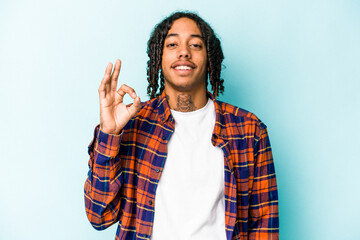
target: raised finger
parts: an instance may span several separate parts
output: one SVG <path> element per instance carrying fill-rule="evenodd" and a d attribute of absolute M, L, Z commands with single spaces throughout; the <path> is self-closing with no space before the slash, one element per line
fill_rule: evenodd
<path fill-rule="evenodd" d="M 105 88 L 106 92 L 109 92 L 110 90 L 111 73 L 112 71 L 113 65 L 110 61 L 110 63 L 108 63 L 107 68 L 106 68 L 103 80 L 104 80 Z"/>
<path fill-rule="evenodd" d="M 105 97 L 106 93 L 110 90 L 110 76 L 112 68 L 112 63 L 108 63 L 107 67 L 106 68 L 105 73 L 100 85 L 99 90 L 100 97 Z"/>
<path fill-rule="evenodd" d="M 118 58 L 115 63 L 114 71 L 113 72 L 111 76 L 111 89 L 112 91 L 116 91 L 117 87 L 117 82 L 121 67 L 121 62 Z"/>

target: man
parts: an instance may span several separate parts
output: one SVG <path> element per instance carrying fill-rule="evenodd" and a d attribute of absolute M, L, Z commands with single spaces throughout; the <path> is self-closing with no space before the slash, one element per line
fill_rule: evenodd
<path fill-rule="evenodd" d="M 85 202 L 88 219 L 97 230 L 104 229 L 118 221 L 116 239 L 150 239 L 154 240 L 173 239 L 279 239 L 277 187 L 271 149 L 265 125 L 252 113 L 219 101 L 215 99 L 223 90 L 223 82 L 220 78 L 221 65 L 223 56 L 219 40 L 208 24 L 195 14 L 178 12 L 165 19 L 155 27 L 148 43 L 148 93 L 151 99 L 142 105 L 139 98 L 131 87 L 123 85 L 117 90 L 117 82 L 121 63 L 117 59 L 113 73 L 112 64 L 108 64 L 104 77 L 99 88 L 100 108 L 100 126 L 96 127 L 93 140 L 89 146 L 89 174 L 85 184 Z M 129 106 L 124 105 L 122 100 L 125 94 L 129 94 L 133 99 L 133 104 Z M 213 94 L 207 91 L 207 81 L 211 83 Z M 160 77 L 160 91 L 158 83 Z"/>

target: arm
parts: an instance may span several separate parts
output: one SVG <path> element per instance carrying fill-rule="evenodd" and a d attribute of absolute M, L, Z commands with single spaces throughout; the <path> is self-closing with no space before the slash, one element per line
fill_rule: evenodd
<path fill-rule="evenodd" d="M 87 216 L 93 227 L 98 230 L 102 230 L 108 227 L 118 220 L 120 205 L 120 196 L 119 192 L 123 182 L 122 173 L 120 165 L 120 161 L 116 156 L 119 150 L 119 144 L 121 139 L 121 135 L 113 135 L 102 132 L 98 127 L 96 127 L 93 140 L 89 146 L 89 153 L 90 157 L 89 164 L 89 172 L 85 184 L 85 204 Z"/>
<path fill-rule="evenodd" d="M 85 203 L 87 216 L 94 228 L 101 230 L 106 228 L 118 220 L 120 208 L 120 191 L 123 181 L 120 159 L 117 156 L 122 135 L 120 133 L 132 117 L 134 117 L 140 108 L 140 99 L 132 88 L 123 84 L 117 91 L 117 82 L 120 71 L 121 61 L 117 59 L 113 73 L 111 63 L 108 64 L 99 88 L 100 112 L 100 127 L 95 128 L 94 138 L 89 147 L 89 153 L 90 157 L 89 164 L 89 172 L 88 177 L 85 183 Z M 123 97 L 128 93 L 134 101 L 132 105 L 126 106 L 123 102 Z"/>
<path fill-rule="evenodd" d="M 278 201 L 277 185 L 273 160 L 271 148 L 266 127 L 260 127 L 257 132 L 255 139 L 254 152 L 254 177 L 251 192 L 249 207 L 249 240 L 279 240 L 279 224 Z"/>

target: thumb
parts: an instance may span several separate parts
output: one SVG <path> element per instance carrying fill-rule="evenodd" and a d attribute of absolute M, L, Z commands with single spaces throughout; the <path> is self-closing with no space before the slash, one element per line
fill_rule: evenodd
<path fill-rule="evenodd" d="M 129 107 L 128 106 L 128 111 L 131 117 L 131 118 L 135 116 L 140 109 L 141 107 L 141 103 L 140 98 L 138 95 L 134 100 L 133 104 Z"/>

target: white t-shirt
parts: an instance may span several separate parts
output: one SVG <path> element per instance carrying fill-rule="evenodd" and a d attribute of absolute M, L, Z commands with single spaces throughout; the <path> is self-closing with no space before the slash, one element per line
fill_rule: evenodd
<path fill-rule="evenodd" d="M 225 222 L 224 175 L 224 157 L 222 149 L 212 146 L 211 139 L 215 123 L 215 110 L 213 102 L 210 98 L 205 106 L 198 110 L 191 112 L 179 112 L 171 110 L 172 115 L 175 120 L 175 130 L 168 144 L 168 153 L 163 172 L 159 181 L 156 192 L 154 224 L 151 240 L 205 240 L 219 240 L 226 239 Z"/>

